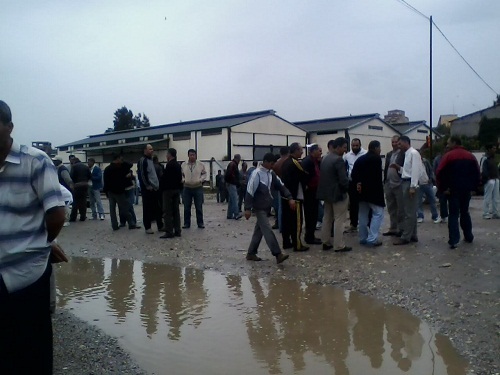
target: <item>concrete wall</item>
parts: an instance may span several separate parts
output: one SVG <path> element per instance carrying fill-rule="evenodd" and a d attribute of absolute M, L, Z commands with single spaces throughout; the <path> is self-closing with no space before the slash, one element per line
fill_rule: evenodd
<path fill-rule="evenodd" d="M 451 136 L 461 136 L 463 135 L 469 137 L 477 136 L 479 132 L 479 123 L 482 117 L 493 118 L 500 118 L 500 106 L 496 106 L 484 110 L 470 115 L 459 118 L 453 121 L 451 127 Z"/>

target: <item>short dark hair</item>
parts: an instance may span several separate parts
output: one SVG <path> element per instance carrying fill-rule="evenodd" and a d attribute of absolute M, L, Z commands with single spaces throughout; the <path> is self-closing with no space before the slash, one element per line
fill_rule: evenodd
<path fill-rule="evenodd" d="M 94 162 L 95 164 L 95 159 L 93 158 L 88 158 L 87 161 L 90 162 Z"/>
<path fill-rule="evenodd" d="M 347 139 L 343 137 L 338 137 L 332 142 L 332 146 L 333 148 L 337 148 L 343 146 L 343 145 L 348 143 Z"/>
<path fill-rule="evenodd" d="M 309 147 L 309 152 L 311 153 L 319 149 L 319 145 L 318 144 L 314 144 Z"/>
<path fill-rule="evenodd" d="M 10 108 L 4 101 L 0 100 L 0 121 L 6 124 L 10 123 L 12 120 L 12 114 Z"/>
<path fill-rule="evenodd" d="M 329 140 L 327 144 L 327 147 L 328 149 L 335 146 L 332 145 L 334 144 L 334 140 L 332 139 L 333 140 Z"/>
<path fill-rule="evenodd" d="M 291 154 L 292 154 L 298 150 L 299 150 L 301 146 L 300 147 L 300 143 L 296 142 L 295 142 L 293 143 L 289 146 L 290 155 Z"/>
<path fill-rule="evenodd" d="M 280 155 L 283 156 L 288 155 L 290 152 L 290 150 L 288 146 L 284 146 L 280 148 Z"/>
<path fill-rule="evenodd" d="M 197 151 L 194 149 L 189 149 L 188 151 L 188 155 L 191 153 L 195 153 L 193 154 L 197 155 Z"/>
<path fill-rule="evenodd" d="M 411 141 L 409 137 L 404 135 L 402 135 L 399 139 L 399 141 L 402 141 L 409 144 L 410 145 L 411 145 Z"/>
<path fill-rule="evenodd" d="M 112 158 L 113 162 L 115 160 L 117 160 L 121 158 L 121 154 L 117 153 L 112 153 Z"/>
<path fill-rule="evenodd" d="M 380 148 L 381 145 L 379 141 L 375 140 L 372 140 L 369 144 L 368 149 L 369 151 L 373 151 L 377 148 Z"/>
<path fill-rule="evenodd" d="M 494 144 L 486 144 L 485 149 L 488 151 L 497 146 Z"/>
<path fill-rule="evenodd" d="M 351 145 L 352 143 L 352 142 L 356 141 L 360 142 L 359 143 L 361 147 L 361 140 L 358 138 L 353 138 L 351 141 Z"/>
<path fill-rule="evenodd" d="M 76 156 L 72 154 L 70 155 L 69 155 L 68 159 L 70 159 L 70 160 L 74 158 L 76 158 Z"/>
<path fill-rule="evenodd" d="M 459 146 L 463 145 L 462 144 L 460 137 L 456 136 L 451 136 L 449 140 L 455 144 Z"/>
<path fill-rule="evenodd" d="M 276 158 L 275 160 L 275 156 L 274 154 L 269 152 L 270 153 L 266 153 L 263 158 L 263 162 L 275 162 Z"/>
<path fill-rule="evenodd" d="M 158 162 L 159 161 L 158 156 L 154 155 L 156 156 L 153 156 L 152 160 L 154 161 L 152 162 Z"/>
<path fill-rule="evenodd" d="M 258 165 L 258 161 L 253 161 L 252 165 L 255 167 L 259 166 Z"/>
<path fill-rule="evenodd" d="M 167 153 L 171 155 L 174 158 L 178 157 L 177 156 L 177 150 L 174 148 L 169 148 L 167 151 Z"/>
<path fill-rule="evenodd" d="M 241 155 L 239 154 L 235 154 L 233 158 L 234 159 L 242 160 L 241 159 Z"/>

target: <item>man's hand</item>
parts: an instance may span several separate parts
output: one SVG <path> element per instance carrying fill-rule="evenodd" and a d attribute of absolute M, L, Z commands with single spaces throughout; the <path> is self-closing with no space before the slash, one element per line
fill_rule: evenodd
<path fill-rule="evenodd" d="M 68 258 L 66 256 L 63 250 L 58 243 L 51 243 L 51 247 L 50 262 L 53 263 L 68 262 Z"/>
<path fill-rule="evenodd" d="M 416 193 L 416 189 L 414 188 L 410 188 L 409 191 L 409 195 L 412 199 L 415 194 Z"/>
<path fill-rule="evenodd" d="M 244 215 L 247 220 L 251 217 L 251 210 L 245 210 L 245 211 Z"/>
<path fill-rule="evenodd" d="M 295 211 L 296 209 L 296 204 L 295 200 L 291 199 L 288 202 L 289 206 L 292 211 Z"/>
<path fill-rule="evenodd" d="M 389 168 L 393 168 L 397 170 L 398 172 L 401 168 L 401 166 L 397 164 L 393 163 L 391 164 L 390 164 Z"/>
<path fill-rule="evenodd" d="M 357 183 L 356 189 L 357 187 L 357 192 L 360 193 L 362 192 L 362 185 L 361 183 Z"/>

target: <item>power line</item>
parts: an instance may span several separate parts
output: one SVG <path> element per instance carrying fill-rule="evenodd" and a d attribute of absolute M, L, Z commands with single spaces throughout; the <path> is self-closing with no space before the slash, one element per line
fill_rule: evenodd
<path fill-rule="evenodd" d="M 499 95 L 479 74 L 469 63 L 462 55 L 446 36 L 436 24 L 433 20 L 432 22 L 433 24 L 440 33 L 453 49 L 461 58 L 467 65 L 475 74 L 491 91 L 497 95 Z"/>
<path fill-rule="evenodd" d="M 429 17 L 425 15 L 414 7 L 404 0 L 395 0 L 397 1 L 404 5 L 411 10 L 424 18 L 428 20 L 429 20 Z"/>

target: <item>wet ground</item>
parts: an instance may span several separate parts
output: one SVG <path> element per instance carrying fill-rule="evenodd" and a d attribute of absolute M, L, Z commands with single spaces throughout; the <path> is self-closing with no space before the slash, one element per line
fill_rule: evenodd
<path fill-rule="evenodd" d="M 420 367 L 432 363 L 437 374 L 464 374 L 464 360 L 454 354 L 453 345 L 471 365 L 469 370 L 479 374 L 493 374 L 499 372 L 499 256 L 499 221 L 480 220 L 480 200 L 473 199 L 472 212 L 476 238 L 473 244 L 461 244 L 457 250 L 448 250 L 446 225 L 432 223 L 429 219 L 419 226 L 419 243 L 402 248 L 391 245 L 391 239 L 384 238 L 384 246 L 370 250 L 357 244 L 355 233 L 346 235 L 348 245 L 354 245 L 354 251 L 347 254 L 324 253 L 316 245 L 307 253 L 293 253 L 283 266 L 278 267 L 264 243 L 259 253 L 269 261 L 252 263 L 244 259 L 253 226 L 252 222 L 225 220 L 225 207 L 207 197 L 205 205 L 205 230 L 194 228 L 183 231 L 183 237 L 171 240 L 158 239 L 160 234 L 147 235 L 141 230 L 111 232 L 109 220 L 78 222 L 63 230 L 59 240 L 71 256 L 88 258 L 87 270 L 79 270 L 74 281 L 63 282 L 83 260 L 78 258 L 60 268 L 61 305 L 94 324 L 110 331 L 138 359 L 140 366 L 152 372 L 157 354 L 152 350 L 142 357 L 140 353 L 143 343 L 161 339 L 169 350 L 160 353 L 158 358 L 176 354 L 179 359 L 179 373 L 183 373 L 192 358 L 183 362 L 182 343 L 195 341 L 199 359 L 212 358 L 212 349 L 223 355 L 212 363 L 231 362 L 236 353 L 241 365 L 254 364 L 265 373 L 304 373 L 321 372 L 321 366 L 347 365 L 351 373 L 404 373 L 431 373 L 432 369 Z M 179 294 L 174 298 L 164 291 L 170 274 Z M 167 266 L 156 278 L 164 282 L 146 282 L 145 275 Z M 140 337 L 137 354 L 127 340 L 129 334 Z M 353 293 L 329 287 L 331 284 L 361 293 Z M 376 297 L 378 301 L 360 302 L 366 295 Z M 316 325 L 308 326 L 312 320 L 322 322 L 323 330 Z M 168 306 L 181 306 L 174 315 Z M 151 300 L 154 307 L 149 308 L 141 302 Z M 400 311 L 387 303 L 405 308 L 406 313 Z M 268 355 L 272 348 L 281 355 Z M 227 345 L 228 336 L 237 340 Z M 86 313 L 86 306 L 98 306 Z M 202 331 L 209 339 L 198 338 Z M 400 320 L 407 323 L 395 328 Z M 213 328 L 221 334 L 208 333 Z M 395 318 L 399 313 L 408 318 Z M 194 306 L 186 302 L 194 298 Z"/>

